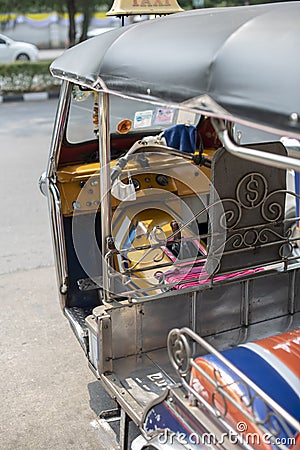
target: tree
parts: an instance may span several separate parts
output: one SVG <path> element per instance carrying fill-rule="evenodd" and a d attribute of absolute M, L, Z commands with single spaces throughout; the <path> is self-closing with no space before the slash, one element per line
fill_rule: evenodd
<path fill-rule="evenodd" d="M 87 38 L 87 34 L 90 23 L 91 20 L 96 9 L 95 1 L 93 0 L 86 1 L 84 0 L 78 0 L 78 4 L 81 12 L 82 12 L 83 16 L 82 29 L 81 34 L 79 40 L 80 42 L 85 40 Z"/>
<path fill-rule="evenodd" d="M 76 44 L 78 35 L 76 28 L 75 14 L 80 11 L 83 15 L 83 20 L 81 29 L 81 33 L 79 39 L 80 42 L 87 38 L 87 34 L 91 19 L 95 10 L 95 0 L 66 0 L 67 8 L 69 19 L 69 45 L 70 47 Z"/>
<path fill-rule="evenodd" d="M 67 9 L 69 17 L 69 31 L 68 35 L 69 39 L 69 47 L 72 47 L 76 42 L 76 24 L 75 20 L 76 10 L 75 0 L 66 0 L 67 5 Z"/>

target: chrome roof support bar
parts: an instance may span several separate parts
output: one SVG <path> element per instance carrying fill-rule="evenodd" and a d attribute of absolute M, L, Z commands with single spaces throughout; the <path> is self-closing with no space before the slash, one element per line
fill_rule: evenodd
<path fill-rule="evenodd" d="M 98 93 L 98 100 L 101 122 L 99 129 L 99 147 L 100 169 L 100 188 L 101 210 L 102 244 L 102 256 L 103 278 L 104 302 L 110 302 L 109 270 L 108 266 L 109 262 L 105 256 L 108 252 L 107 241 L 111 234 L 111 202 L 110 193 L 111 187 L 110 164 L 110 141 L 109 118 L 109 94 L 104 92 Z"/>
<path fill-rule="evenodd" d="M 241 147 L 235 144 L 230 137 L 228 130 L 224 121 L 216 118 L 211 118 L 212 122 L 215 129 L 225 149 L 235 156 L 266 165 L 283 169 L 295 169 L 296 171 L 300 171 L 300 159 L 295 158 L 287 156 L 278 155 L 257 150 L 245 147 Z"/>
<path fill-rule="evenodd" d="M 72 87 L 69 82 L 63 81 L 61 88 L 58 106 L 54 124 L 54 131 L 51 142 L 50 147 L 50 154 L 46 171 L 46 176 L 48 179 L 55 178 L 60 154 L 61 145 L 65 129 L 67 117 L 67 111 L 69 106 L 70 98 L 69 92 Z"/>
<path fill-rule="evenodd" d="M 66 252 L 62 213 L 60 195 L 55 182 L 62 141 L 65 130 L 67 115 L 67 111 L 69 107 L 71 86 L 69 82 L 63 81 L 61 88 L 58 106 L 54 126 L 54 131 L 50 147 L 50 154 L 44 179 L 46 189 L 45 193 L 48 199 L 48 206 L 51 223 L 51 231 L 55 252 L 54 252 L 56 272 L 60 295 L 60 302 L 63 309 L 65 306 L 66 296 L 68 285 L 68 272 Z"/>

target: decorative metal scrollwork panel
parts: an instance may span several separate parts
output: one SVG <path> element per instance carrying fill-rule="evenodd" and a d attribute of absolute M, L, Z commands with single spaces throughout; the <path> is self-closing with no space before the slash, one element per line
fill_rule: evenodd
<path fill-rule="evenodd" d="M 236 189 L 236 198 L 239 204 L 244 208 L 248 209 L 252 209 L 257 207 L 261 205 L 264 201 L 267 195 L 268 191 L 268 186 L 266 178 L 262 174 L 258 173 L 249 173 L 242 178 L 239 182 Z"/>
<path fill-rule="evenodd" d="M 226 230 L 226 242 L 224 252 L 221 259 L 220 271 L 236 270 L 251 266 L 255 266 L 278 261 L 287 256 L 290 250 L 288 239 L 289 228 L 284 224 L 285 215 L 286 191 L 286 171 L 241 159 L 234 156 L 222 149 L 217 154 L 214 161 L 212 171 L 212 182 L 222 201 L 224 210 L 222 215 L 214 214 L 214 220 L 218 221 L 218 226 Z M 254 148 L 280 155 L 287 154 L 284 147 L 279 141 L 274 143 L 258 144 Z"/>

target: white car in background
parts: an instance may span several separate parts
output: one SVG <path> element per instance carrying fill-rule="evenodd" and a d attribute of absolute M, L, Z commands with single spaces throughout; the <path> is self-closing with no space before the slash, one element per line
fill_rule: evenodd
<path fill-rule="evenodd" d="M 1 34 L 0 35 L 0 63 L 6 63 L 18 61 L 37 61 L 39 58 L 39 52 L 38 48 L 34 45 L 29 43 L 15 41 Z"/>

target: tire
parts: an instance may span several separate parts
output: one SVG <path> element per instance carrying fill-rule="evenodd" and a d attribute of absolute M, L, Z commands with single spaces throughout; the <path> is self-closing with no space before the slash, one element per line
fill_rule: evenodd
<path fill-rule="evenodd" d="M 23 61 L 25 62 L 30 61 L 30 58 L 28 54 L 24 53 L 20 53 L 18 56 L 17 54 L 16 61 Z"/>

